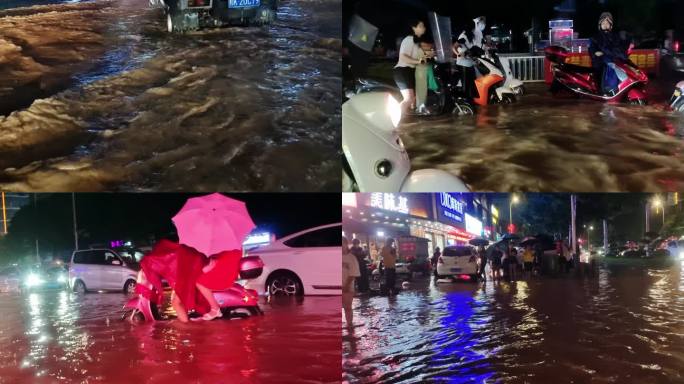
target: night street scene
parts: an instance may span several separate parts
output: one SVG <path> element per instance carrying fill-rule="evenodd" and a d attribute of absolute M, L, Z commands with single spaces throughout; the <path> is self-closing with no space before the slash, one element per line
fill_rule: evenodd
<path fill-rule="evenodd" d="M 420 193 L 408 194 L 380 193 L 345 193 L 343 199 L 343 261 L 348 268 L 343 269 L 343 381 L 349 383 L 684 383 L 684 201 L 681 193 L 639 194 L 576 194 Z"/>
<path fill-rule="evenodd" d="M 2 193 L 2 223 L 0 241 L 0 340 L 0 383 L 329 383 L 341 381 L 341 336 L 340 329 L 341 223 L 339 194 L 40 194 Z"/>
<path fill-rule="evenodd" d="M 345 99 L 342 110 L 342 138 L 344 154 L 343 187 L 348 192 L 518 191 L 523 192 L 674 192 L 684 189 L 684 164 L 681 160 L 684 134 L 684 2 L 676 0 L 533 0 L 522 3 L 513 1 L 380 0 L 376 1 L 343 0 L 343 76 Z M 433 171 L 449 174 L 452 181 L 429 173 Z M 421 185 L 412 184 L 420 175 Z"/>
<path fill-rule="evenodd" d="M 340 149 L 341 28 L 339 0 L 3 0 L 0 4 L 0 189 L 25 192 L 158 191 L 180 192 L 187 191 L 339 191 Z"/>

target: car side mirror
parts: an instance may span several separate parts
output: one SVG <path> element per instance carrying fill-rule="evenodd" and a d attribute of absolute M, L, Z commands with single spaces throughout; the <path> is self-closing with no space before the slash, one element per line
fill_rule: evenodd
<path fill-rule="evenodd" d="M 114 265 L 121 265 L 121 261 L 117 260 L 112 260 L 111 264 Z"/>

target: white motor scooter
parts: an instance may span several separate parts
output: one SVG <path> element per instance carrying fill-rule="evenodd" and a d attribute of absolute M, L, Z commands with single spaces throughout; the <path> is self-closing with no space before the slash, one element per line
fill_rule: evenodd
<path fill-rule="evenodd" d="M 680 81 L 676 86 L 672 97 L 670 101 L 670 106 L 674 111 L 679 112 L 684 112 L 684 81 Z"/>
<path fill-rule="evenodd" d="M 496 53 L 490 52 L 490 57 L 494 58 L 494 61 L 499 63 L 499 67 L 503 72 L 505 76 L 505 81 L 502 88 L 509 90 L 514 94 L 520 96 L 524 94 L 524 84 L 520 79 L 515 78 L 510 67 L 510 63 L 507 57 L 502 57 L 497 55 Z"/>
<path fill-rule="evenodd" d="M 342 175 L 344 192 L 434 192 L 442 191 L 459 192 L 469 192 L 468 188 L 461 180 L 442 170 L 428 169 L 411 172 L 410 160 L 397 131 L 401 116 L 401 108 L 399 102 L 388 92 L 370 92 L 353 95 L 342 107 L 342 145 L 344 156 L 344 165 Z"/>

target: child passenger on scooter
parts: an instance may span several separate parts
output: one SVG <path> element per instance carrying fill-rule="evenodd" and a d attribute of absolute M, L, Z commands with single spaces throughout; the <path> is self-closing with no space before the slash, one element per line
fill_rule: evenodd
<path fill-rule="evenodd" d="M 209 263 L 203 269 L 203 273 L 197 280 L 196 287 L 209 303 L 211 308 L 210 312 L 206 313 L 199 319 L 208 321 L 223 316 L 220 307 L 213 295 L 212 291 L 218 291 L 227 289 L 231 287 L 237 279 L 239 272 L 239 265 L 242 252 L 236 249 L 234 250 L 226 251 L 213 255 L 209 259 Z"/>

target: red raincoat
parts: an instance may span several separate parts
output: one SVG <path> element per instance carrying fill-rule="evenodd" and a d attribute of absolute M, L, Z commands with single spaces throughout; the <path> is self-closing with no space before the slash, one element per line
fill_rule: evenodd
<path fill-rule="evenodd" d="M 163 294 L 162 279 L 166 280 L 184 306 L 189 311 L 193 309 L 202 315 L 210 310 L 209 304 L 197 289 L 195 285 L 207 261 L 205 256 L 192 248 L 167 240 L 162 240 L 155 245 L 151 252 L 144 257 L 140 264 L 147 279 L 154 287 L 156 291 L 156 296 L 146 291 L 145 287 L 138 285 L 135 289 L 156 303 L 161 303 Z"/>

